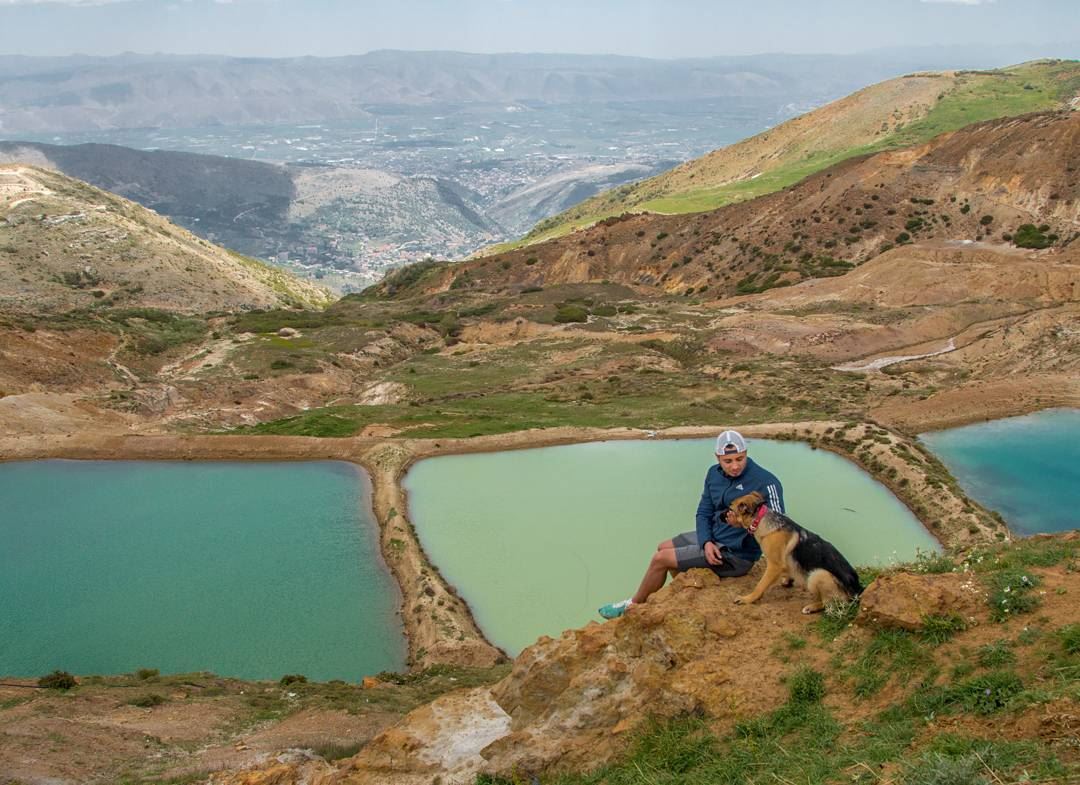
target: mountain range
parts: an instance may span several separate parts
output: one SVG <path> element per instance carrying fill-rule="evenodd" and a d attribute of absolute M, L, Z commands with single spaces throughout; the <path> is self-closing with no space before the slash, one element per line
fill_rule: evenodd
<path fill-rule="evenodd" d="M 872 82 L 912 71 L 960 66 L 983 68 L 1036 56 L 1005 48 L 998 50 L 891 49 L 859 55 L 765 55 L 674 60 L 592 55 L 504 54 L 487 55 L 445 52 L 379 51 L 351 57 L 271 59 L 127 54 L 114 57 L 0 57 L 0 134 L 7 136 L 111 128 L 289 124 L 368 119 L 373 105 L 671 100 L 769 94 L 783 100 L 825 101 Z"/>

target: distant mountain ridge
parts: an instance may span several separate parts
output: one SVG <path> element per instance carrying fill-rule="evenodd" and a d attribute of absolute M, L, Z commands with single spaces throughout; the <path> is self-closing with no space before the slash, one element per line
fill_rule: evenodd
<path fill-rule="evenodd" d="M 860 55 L 765 55 L 669 60 L 601 55 L 517 54 L 379 51 L 353 57 L 272 59 L 211 56 L 127 55 L 112 57 L 0 57 L 0 134 L 9 137 L 20 134 L 118 128 L 282 124 L 366 119 L 375 104 L 403 104 L 673 100 L 772 93 L 781 98 L 797 95 L 821 102 L 909 70 L 961 65 L 983 67 L 1006 61 L 990 52 L 963 52 L 959 57 L 934 50 L 898 50 Z"/>
<path fill-rule="evenodd" d="M 259 258 L 273 258 L 284 252 L 289 259 L 304 259 L 312 246 L 330 255 L 329 244 L 339 248 L 417 243 L 434 253 L 440 242 L 460 244 L 467 253 L 497 238 L 504 238 L 614 182 L 653 173 L 657 169 L 635 164 L 588 165 L 530 185 L 493 204 L 450 179 L 401 175 L 369 169 L 277 164 L 245 159 L 165 150 L 142 150 L 106 144 L 54 145 L 35 142 L 0 141 L 0 163 L 20 163 L 53 169 L 146 206 L 201 237 Z M 332 261 L 340 270 L 362 260 L 343 251 Z"/>

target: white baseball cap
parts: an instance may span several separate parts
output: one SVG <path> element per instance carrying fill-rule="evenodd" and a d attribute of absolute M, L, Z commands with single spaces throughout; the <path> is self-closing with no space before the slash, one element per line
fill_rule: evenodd
<path fill-rule="evenodd" d="M 717 437 L 715 450 L 715 454 L 719 455 L 739 453 L 747 451 L 747 445 L 746 441 L 742 435 L 736 431 L 732 430 L 725 430 Z"/>

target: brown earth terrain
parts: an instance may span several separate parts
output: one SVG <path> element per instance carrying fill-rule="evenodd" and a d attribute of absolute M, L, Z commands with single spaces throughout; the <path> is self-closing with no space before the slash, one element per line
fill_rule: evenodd
<path fill-rule="evenodd" d="M 412 462 L 432 455 L 606 439 L 698 437 L 732 425 L 755 437 L 801 440 L 846 456 L 884 482 L 945 546 L 969 554 L 1010 537 L 1004 522 L 968 498 L 916 437 L 923 430 L 1056 406 L 1080 406 L 1080 258 L 1076 249 L 1080 115 L 1052 114 L 978 124 L 918 148 L 847 162 L 770 197 L 692 217 L 626 217 L 520 253 L 455 264 L 408 267 L 375 290 L 312 312 L 280 307 L 298 301 L 227 253 L 193 242 L 152 214 L 58 176 L 27 169 L 0 170 L 0 264 L 0 461 L 44 458 L 302 460 L 329 458 L 356 462 L 370 473 L 384 557 L 401 585 L 415 691 L 398 701 L 398 687 L 255 686 L 202 676 L 162 682 L 161 706 L 129 706 L 146 688 L 135 678 L 85 683 L 69 700 L 22 683 L 0 689 L 0 773 L 16 781 L 109 781 L 156 776 L 206 778 L 214 768 L 259 765 L 253 774 L 221 775 L 220 782 L 467 782 L 479 773 L 592 768 L 625 752 L 648 708 L 665 717 L 697 713 L 720 735 L 751 714 L 780 706 L 788 692 L 779 680 L 796 658 L 827 673 L 829 707 L 863 717 L 908 693 L 900 683 L 865 703 L 830 664 L 873 638 L 873 621 L 793 655 L 788 642 L 806 631 L 799 598 L 776 592 L 755 608 L 723 611 L 740 587 L 690 573 L 624 620 L 539 641 L 492 687 L 505 656 L 485 640 L 466 606 L 425 556 L 413 533 L 401 478 Z M 1075 761 L 1075 693 L 1021 710 L 1016 731 Z M 931 656 L 942 665 L 969 647 L 1021 631 L 988 623 L 986 603 L 937 587 L 931 612 L 962 615 L 968 629 Z M 1036 565 L 1044 585 L 1037 625 L 1050 630 L 1072 622 L 1073 561 Z M 732 664 L 766 651 L 761 693 L 704 688 L 738 681 Z M 341 768 L 303 751 L 278 761 L 272 750 L 368 743 Z M 453 686 L 449 672 L 483 685 L 425 706 L 388 731 L 403 713 Z M 1047 248 L 1020 248 L 1004 236 L 1029 223 Z M 863 607 L 876 613 L 916 594 L 909 585 Z M 1053 675 L 1037 671 L 1033 688 L 1049 695 Z M 127 231 L 132 258 L 107 248 Z M 72 212 L 56 195 L 101 207 Z M 377 692 L 388 705 L 371 714 L 364 706 Z"/>
<path fill-rule="evenodd" d="M 0 164 L 0 275 L 5 283 L 0 288 L 0 307 L 5 313 L 38 312 L 107 305 L 162 308 L 190 313 L 259 307 L 320 306 L 329 302 L 329 293 L 262 263 L 233 254 L 200 239 L 134 203 L 54 172 L 16 164 Z"/>
<path fill-rule="evenodd" d="M 565 283 L 606 281 L 710 300 L 842 273 L 898 245 L 936 241 L 1007 243 L 1023 224 L 1048 225 L 1046 231 L 1066 243 L 1075 237 L 1080 219 L 1080 112 L 1062 112 L 988 121 L 942 135 L 921 146 L 854 159 L 836 165 L 778 193 L 704 213 L 685 216 L 629 215 L 609 219 L 572 235 L 501 254 L 425 270 L 425 274 L 403 286 L 401 276 L 388 276 L 378 290 L 392 296 L 474 289 L 492 293 Z"/>
<path fill-rule="evenodd" d="M 557 639 L 542 638 L 517 658 L 510 674 L 494 685 L 451 693 L 415 711 L 376 738 L 351 760 L 333 766 L 321 761 L 283 762 L 252 771 L 211 777 L 216 785 L 316 783 L 457 784 L 471 783 L 479 773 L 503 773 L 528 778 L 557 771 L 589 771 L 613 759 L 649 720 L 699 714 L 711 732 L 723 738 L 739 724 L 784 707 L 797 666 L 825 672 L 825 704 L 853 734 L 865 718 L 933 690 L 929 683 L 913 684 L 898 673 L 885 673 L 872 693 L 859 698 L 844 652 L 858 651 L 882 630 L 925 630 L 929 618 L 956 618 L 957 633 L 930 650 L 917 672 L 938 670 L 963 659 L 963 653 L 1009 639 L 1027 640 L 1030 622 L 1018 617 L 1003 623 L 991 621 L 985 586 L 977 570 L 967 563 L 957 572 L 930 575 L 902 572 L 882 576 L 867 588 L 855 623 L 818 637 L 812 621 L 798 612 L 802 599 L 797 591 L 775 589 L 757 605 L 741 608 L 731 603 L 757 576 L 722 582 L 704 569 L 682 574 L 647 603 L 618 620 L 568 631 Z M 1047 744 L 1073 774 L 1077 773 L 1080 718 L 1074 696 L 1063 695 L 1010 716 L 1008 725 L 989 730 L 990 738 L 1037 739 Z M 1045 630 L 1075 623 L 1075 610 L 1067 595 L 1080 588 L 1075 570 L 1060 566 L 1030 571 L 1041 587 L 1038 626 Z M 931 736 L 956 730 L 971 719 L 945 712 L 921 718 Z M 1036 683 L 1050 686 L 1057 679 L 1052 667 L 1034 666 L 1026 675 Z M 1062 541 L 1075 554 L 1075 534 Z M 1034 649 L 1022 653 L 1039 663 Z"/>

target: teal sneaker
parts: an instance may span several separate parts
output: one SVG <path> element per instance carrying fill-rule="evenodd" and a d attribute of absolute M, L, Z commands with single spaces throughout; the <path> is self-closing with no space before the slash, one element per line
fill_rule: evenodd
<path fill-rule="evenodd" d="M 605 605 L 598 609 L 598 613 L 605 619 L 614 619 L 622 616 L 629 607 L 633 604 L 632 599 L 627 599 L 622 601 Z"/>

